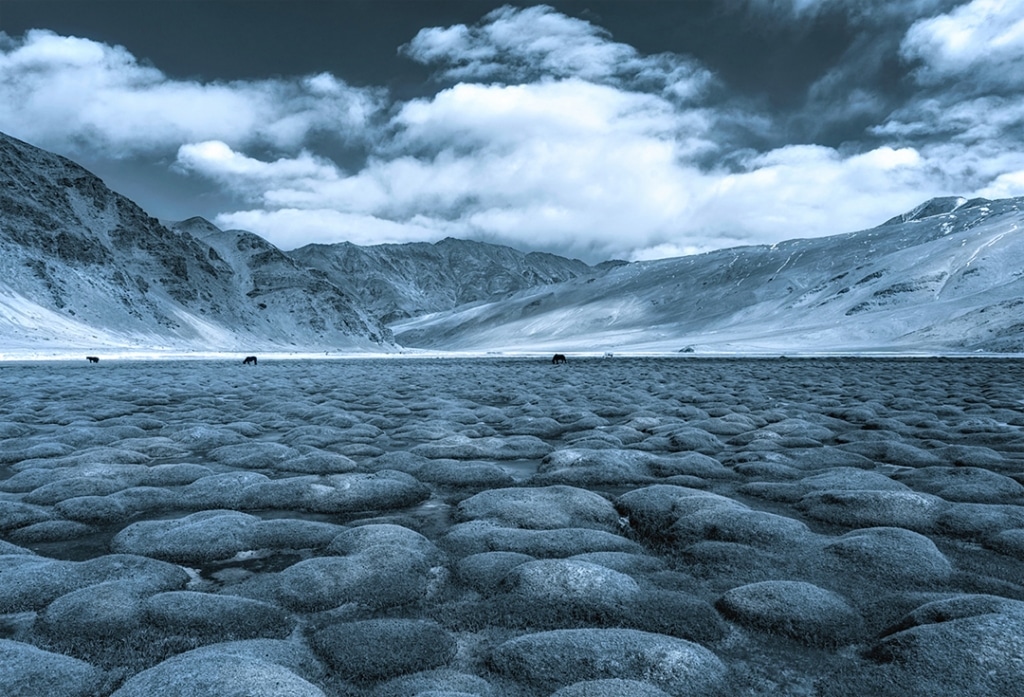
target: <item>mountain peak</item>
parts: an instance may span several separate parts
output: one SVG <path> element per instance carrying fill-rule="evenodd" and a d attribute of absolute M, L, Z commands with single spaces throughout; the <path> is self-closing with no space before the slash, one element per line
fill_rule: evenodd
<path fill-rule="evenodd" d="M 960 196 L 933 197 L 910 211 L 896 216 L 887 221 L 882 225 L 891 225 L 922 220 L 933 216 L 949 214 L 969 203 L 968 199 Z M 984 202 L 984 199 L 975 199 L 971 202 Z"/>

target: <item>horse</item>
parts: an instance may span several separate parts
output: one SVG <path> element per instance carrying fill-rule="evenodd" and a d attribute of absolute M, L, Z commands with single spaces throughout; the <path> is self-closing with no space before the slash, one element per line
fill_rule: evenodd
<path fill-rule="evenodd" d="M 247 356 L 243 361 L 243 365 L 250 365 L 248 364 L 256 365 L 258 364 L 257 357 L 255 356 Z"/>
<path fill-rule="evenodd" d="M 86 356 L 86 360 L 91 363 L 98 363 L 99 361 L 99 357 L 93 356 Z"/>
<path fill-rule="evenodd" d="M 566 363 L 567 361 L 566 356 L 562 354 L 556 354 L 552 357 L 552 363 L 555 364 Z"/>

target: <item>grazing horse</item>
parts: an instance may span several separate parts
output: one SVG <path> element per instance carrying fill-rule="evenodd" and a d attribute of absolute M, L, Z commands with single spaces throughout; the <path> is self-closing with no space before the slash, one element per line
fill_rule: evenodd
<path fill-rule="evenodd" d="M 555 354 L 552 359 L 552 363 L 555 364 L 566 363 L 567 361 L 565 355 L 561 354 Z"/>
<path fill-rule="evenodd" d="M 86 360 L 91 363 L 97 363 L 99 362 L 99 358 L 95 356 L 86 356 Z"/>
<path fill-rule="evenodd" d="M 256 365 L 258 364 L 257 357 L 255 356 L 247 356 L 243 361 L 244 366 L 249 364 Z"/>

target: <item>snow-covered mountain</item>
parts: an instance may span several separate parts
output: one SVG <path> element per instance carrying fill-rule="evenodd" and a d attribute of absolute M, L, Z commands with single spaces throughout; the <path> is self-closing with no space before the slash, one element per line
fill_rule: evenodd
<path fill-rule="evenodd" d="M 994 201 L 942 197 L 870 230 L 822 238 L 793 240 L 771 246 L 741 247 L 688 257 L 630 264 L 616 268 L 601 277 L 580 278 L 557 286 L 521 292 L 507 300 L 404 321 L 392 326 L 399 344 L 440 349 L 494 350 L 515 347 L 557 351 L 836 352 L 898 351 L 903 352 L 1024 352 L 1024 198 Z"/>
<path fill-rule="evenodd" d="M 392 346 L 391 333 L 321 275 L 299 266 L 260 238 L 238 234 L 237 239 L 205 241 L 186 227 L 172 230 L 145 214 L 137 205 L 107 188 L 99 179 L 73 162 L 7 136 L 0 135 L 0 343 L 7 348 L 46 350 L 50 348 L 158 348 L 226 351 L 313 348 L 368 349 Z"/>
<path fill-rule="evenodd" d="M 448 238 L 434 244 L 419 243 L 360 246 L 348 243 L 329 245 L 310 245 L 288 252 L 289 256 L 310 267 L 322 270 L 331 281 L 357 297 L 377 316 L 388 322 L 449 310 L 465 304 L 503 299 L 520 290 L 594 275 L 602 271 L 578 260 L 537 252 L 526 253 L 504 246 Z"/>

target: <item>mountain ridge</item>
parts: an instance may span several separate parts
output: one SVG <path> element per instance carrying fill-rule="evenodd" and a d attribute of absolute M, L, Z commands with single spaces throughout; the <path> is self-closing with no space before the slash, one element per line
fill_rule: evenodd
<path fill-rule="evenodd" d="M 169 229 L 129 200 L 106 187 L 98 178 L 71 161 L 7 136 L 0 139 L 0 328 L 8 342 L 19 346 L 48 345 L 147 347 L 191 349 L 214 346 L 223 350 L 311 345 L 363 349 L 394 346 L 389 330 L 354 306 L 341 291 L 326 284 L 312 289 L 296 311 L 271 316 L 240 288 L 238 272 L 211 246 L 186 231 Z"/>
<path fill-rule="evenodd" d="M 553 284 L 602 272 L 580 261 L 540 252 L 523 252 L 510 247 L 448 237 L 434 243 L 422 242 L 360 246 L 349 243 L 329 245 L 307 245 L 287 253 L 308 266 L 322 271 L 334 282 L 348 289 L 386 322 L 452 309 L 465 304 L 496 300 L 527 288 Z"/>
<path fill-rule="evenodd" d="M 0 134 L 0 349 L 40 353 L 52 348 L 213 351 L 393 352 L 403 350 L 753 353 L 776 352 L 1024 352 L 1024 198 L 992 201 L 951 196 L 931 199 L 875 228 L 823 237 L 720 250 L 692 256 L 635 263 L 609 261 L 592 267 L 579 260 L 456 238 L 400 245 L 312 245 L 285 252 L 251 232 L 221 229 L 200 217 L 162 224 L 76 163 Z"/>
<path fill-rule="evenodd" d="M 915 351 L 936 352 L 1024 352 L 1024 325 L 1018 309 L 1024 288 L 1020 270 L 1024 261 L 1024 198 L 951 204 L 952 198 L 927 201 L 900 220 L 894 219 L 872 229 L 820 238 L 787 240 L 778 244 L 731 248 L 693 256 L 636 263 L 611 270 L 597 282 L 571 281 L 552 292 L 526 291 L 507 301 L 438 316 L 409 320 L 392 325 L 399 343 L 440 350 L 455 346 L 489 351 L 506 344 L 511 336 L 538 349 L 583 351 L 738 352 L 818 351 L 837 352 Z"/>

